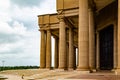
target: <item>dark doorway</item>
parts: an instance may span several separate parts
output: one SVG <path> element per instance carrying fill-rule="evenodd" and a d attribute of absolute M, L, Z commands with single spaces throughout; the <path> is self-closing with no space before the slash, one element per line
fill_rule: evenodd
<path fill-rule="evenodd" d="M 100 46 L 100 57 L 99 55 L 100 59 L 99 57 L 100 61 L 99 59 L 100 63 L 100 70 L 109 70 L 113 69 L 113 41 L 114 43 L 113 38 L 114 40 L 113 33 L 113 25 L 112 25 L 108 26 L 109 27 L 102 29 L 100 32 L 100 36 L 99 34 L 100 38 L 99 36 L 100 40 L 99 38 L 100 42 L 99 40 L 100 44 L 99 48 Z"/>

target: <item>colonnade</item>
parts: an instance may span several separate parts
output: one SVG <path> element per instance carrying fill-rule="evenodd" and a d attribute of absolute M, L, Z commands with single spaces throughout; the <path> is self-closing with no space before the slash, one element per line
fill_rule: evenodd
<path fill-rule="evenodd" d="M 79 0 L 79 11 L 78 34 L 78 64 L 76 67 L 76 58 L 74 44 L 73 35 L 74 32 L 72 28 L 70 26 L 69 29 L 69 45 L 68 49 L 69 49 L 67 52 L 67 42 L 66 35 L 67 37 L 66 31 L 66 27 L 64 19 L 64 16 L 60 16 L 59 19 L 59 37 L 54 36 L 55 42 L 55 63 L 54 61 L 55 66 L 53 67 L 60 69 L 67 69 L 65 68 L 71 69 L 75 69 L 73 68 L 77 67 L 77 70 L 91 70 L 89 69 L 94 70 L 96 68 L 95 59 L 95 36 L 94 19 L 94 13 L 92 7 L 90 7 L 89 8 L 88 3 L 89 5 L 88 0 Z M 51 68 L 51 32 L 49 29 L 45 31 L 43 30 L 41 30 L 41 42 L 40 61 L 40 67 L 43 68 Z M 117 33 L 118 37 L 118 62 L 120 62 L 120 57 L 119 59 L 120 53 L 120 19 L 120 0 L 118 0 L 118 35 Z M 117 68 L 118 69 L 120 69 L 120 63 L 118 63 Z M 68 56 L 67 54 L 68 51 Z"/>
<path fill-rule="evenodd" d="M 79 18 L 78 35 L 78 64 L 77 69 L 80 70 L 85 70 L 94 69 L 95 67 L 95 54 L 95 48 L 94 27 L 94 20 L 93 13 L 92 9 L 88 9 L 88 0 L 79 0 Z M 55 37 L 55 68 L 62 69 L 66 69 L 66 68 L 70 69 L 74 69 L 76 65 L 76 56 L 74 52 L 75 52 L 74 46 L 73 33 L 74 33 L 72 28 L 70 26 L 69 31 L 69 45 L 68 49 L 69 54 L 67 56 L 67 50 L 66 33 L 66 28 L 64 18 L 64 16 L 60 16 L 59 19 L 59 38 Z M 40 61 L 41 68 L 50 68 L 51 66 L 51 35 L 50 30 L 46 30 L 48 31 L 41 31 L 41 56 L 40 54 L 41 63 Z"/>
<path fill-rule="evenodd" d="M 118 41 L 117 39 L 118 46 L 117 47 L 118 53 L 117 57 L 118 55 L 117 60 L 118 58 L 117 64 L 118 62 L 117 69 L 120 70 L 120 0 L 118 0 L 118 28 L 117 35 Z"/>
<path fill-rule="evenodd" d="M 61 34 L 61 39 L 56 36 L 54 36 L 55 43 L 54 54 L 54 68 L 57 69 L 69 69 L 67 68 L 71 69 L 75 69 L 76 65 L 76 48 L 74 47 L 73 40 L 73 31 L 70 27 L 69 32 L 69 40 L 68 44 L 69 42 L 68 46 L 66 40 L 65 35 L 66 35 L 65 33 L 63 38 L 63 34 Z M 52 54 L 51 53 L 51 31 L 49 30 L 41 30 L 41 47 L 40 51 L 41 49 L 40 54 L 41 52 L 40 57 L 40 68 L 44 68 L 49 69 L 51 68 L 51 61 L 52 63 L 51 58 Z M 61 40 L 65 41 L 64 43 L 62 42 L 60 44 L 60 40 L 63 41 Z M 65 32 L 60 32 L 63 33 L 67 32 L 66 31 L 66 28 L 65 30 L 64 28 Z M 64 54 L 59 54 L 59 53 L 63 53 Z M 62 46 L 59 46 L 60 45 Z"/>
<path fill-rule="evenodd" d="M 40 62 L 41 68 L 50 68 L 51 66 L 51 34 L 50 30 L 44 31 L 45 30 L 41 30 L 41 47 L 40 51 L 41 49 L 40 53 L 41 51 L 40 58 Z"/>

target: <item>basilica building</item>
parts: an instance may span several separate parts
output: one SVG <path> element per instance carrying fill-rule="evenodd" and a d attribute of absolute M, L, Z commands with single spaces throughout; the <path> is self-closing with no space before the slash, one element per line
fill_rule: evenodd
<path fill-rule="evenodd" d="M 85 71 L 96 70 L 119 70 L 120 68 L 120 0 L 56 0 L 56 8 L 57 13 L 40 15 L 38 16 L 38 20 L 39 30 L 41 34 L 40 38 L 41 43 L 40 48 L 40 68 L 45 69 L 51 69 L 51 64 L 52 60 L 51 55 L 52 57 L 51 46 L 51 37 L 52 35 L 55 41 L 54 65 L 54 69 L 75 70 Z"/>

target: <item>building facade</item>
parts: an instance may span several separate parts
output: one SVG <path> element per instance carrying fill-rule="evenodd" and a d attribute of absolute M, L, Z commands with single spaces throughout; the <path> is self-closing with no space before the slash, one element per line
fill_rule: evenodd
<path fill-rule="evenodd" d="M 54 68 L 57 69 L 76 69 L 81 71 L 98 70 L 115 70 L 119 71 L 120 67 L 120 0 L 57 0 L 57 4 L 56 5 L 57 9 L 57 13 L 53 14 L 49 14 L 41 15 L 38 16 L 38 23 L 40 28 L 39 30 L 41 33 L 41 37 L 40 58 L 40 68 L 47 69 L 45 68 L 50 69 L 51 67 L 51 55 L 52 57 L 51 50 L 51 36 L 53 36 L 55 40 L 55 57 L 54 64 L 55 64 Z M 78 49 L 78 52 L 75 50 Z"/>

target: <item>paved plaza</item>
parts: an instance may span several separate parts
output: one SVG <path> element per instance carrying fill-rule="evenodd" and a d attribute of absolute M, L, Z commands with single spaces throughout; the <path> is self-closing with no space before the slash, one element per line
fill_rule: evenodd
<path fill-rule="evenodd" d="M 31 70 L 13 70 L 0 72 L 0 76 L 2 76 L 7 78 L 9 78 L 5 80 L 120 80 L 120 73 L 118 73 L 107 71 L 101 71 L 93 73 L 84 72 L 73 70 L 74 71 L 70 71 L 54 70 L 50 70 L 38 69 L 35 69 Z M 23 77 L 22 79 L 22 75 L 24 75 Z"/>

